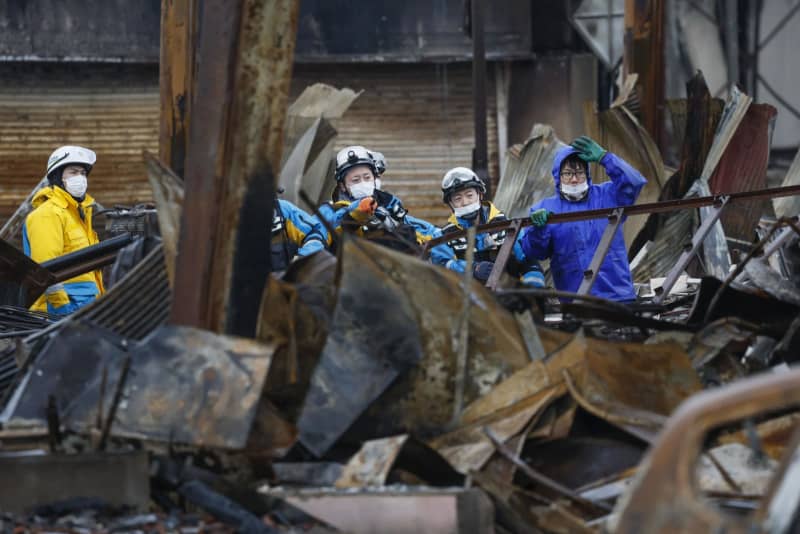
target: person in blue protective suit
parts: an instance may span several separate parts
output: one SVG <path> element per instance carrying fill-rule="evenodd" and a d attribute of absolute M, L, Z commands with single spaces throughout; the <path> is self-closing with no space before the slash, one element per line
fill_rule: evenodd
<path fill-rule="evenodd" d="M 332 195 L 332 201 L 321 206 L 319 212 L 336 235 L 347 232 L 369 239 L 394 249 L 409 252 L 416 252 L 416 247 L 438 235 L 438 229 L 433 225 L 420 219 L 410 216 L 398 197 L 381 189 L 380 176 L 386 168 L 386 162 L 382 154 L 368 150 L 362 146 L 348 146 L 337 153 L 335 170 L 336 186 Z"/>
<path fill-rule="evenodd" d="M 92 224 L 95 201 L 87 192 L 89 175 L 96 161 L 96 154 L 90 149 L 78 146 L 63 146 L 56 149 L 49 158 L 46 173 L 48 185 L 37 192 L 32 200 L 33 211 L 25 218 L 22 235 L 24 253 L 39 264 L 69 253 L 75 252 L 100 242 Z M 45 311 L 54 315 L 67 315 L 90 303 L 105 292 L 101 270 L 95 270 L 77 275 L 63 282 L 48 287 L 45 292 L 30 308 L 36 311 Z"/>
<path fill-rule="evenodd" d="M 507 220 L 506 216 L 491 202 L 483 199 L 486 192 L 485 183 L 470 169 L 463 167 L 456 167 L 446 173 L 442 182 L 443 202 L 449 206 L 451 213 L 448 223 L 441 230 L 442 236 L 464 229 L 492 222 Z M 506 230 L 476 234 L 475 250 L 473 260 L 473 277 L 484 282 L 488 279 L 500 248 L 506 238 Z M 538 262 L 525 256 L 519 243 L 514 243 L 513 254 L 506 265 L 506 272 L 519 279 L 523 284 L 533 287 L 544 287 L 544 277 Z M 460 236 L 436 246 L 431 251 L 431 262 L 463 274 L 466 264 L 465 258 L 467 247 L 467 236 Z"/>
<path fill-rule="evenodd" d="M 550 267 L 556 289 L 572 292 L 577 291 L 608 223 L 606 218 L 572 222 L 547 224 L 550 214 L 633 205 L 647 180 L 633 167 L 617 156 L 605 150 L 590 138 L 583 136 L 557 152 L 552 169 L 556 193 L 533 206 L 530 213 L 532 224 L 522 235 L 521 246 L 526 255 L 539 259 L 550 258 Z M 598 272 L 591 294 L 614 301 L 633 301 L 635 294 L 621 224 L 613 237 L 608 253 Z M 611 181 L 598 185 L 592 184 L 588 166 L 589 162 L 599 162 L 605 169 Z"/>
<path fill-rule="evenodd" d="M 271 268 L 272 272 L 284 271 L 295 257 L 305 257 L 325 249 L 329 243 L 330 239 L 324 226 L 317 218 L 307 213 L 289 201 L 282 199 L 278 199 L 275 204 L 273 216 L 271 247 Z"/>

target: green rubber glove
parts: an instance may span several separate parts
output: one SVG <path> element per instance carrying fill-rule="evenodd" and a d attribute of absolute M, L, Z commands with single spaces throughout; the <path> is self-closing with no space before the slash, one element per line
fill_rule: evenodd
<path fill-rule="evenodd" d="M 543 208 L 531 212 L 530 216 L 533 226 L 538 227 L 542 227 L 546 225 L 551 213 L 547 210 Z"/>
<path fill-rule="evenodd" d="M 586 136 L 581 136 L 571 143 L 571 145 L 577 152 L 578 156 L 586 162 L 598 162 L 603 158 L 607 151 L 592 139 Z"/>

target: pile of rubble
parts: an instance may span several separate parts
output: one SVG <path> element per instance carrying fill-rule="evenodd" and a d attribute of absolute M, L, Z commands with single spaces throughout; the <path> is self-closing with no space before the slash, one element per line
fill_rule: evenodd
<path fill-rule="evenodd" d="M 627 228 L 639 299 L 628 306 L 590 296 L 591 281 L 575 295 L 547 289 L 521 289 L 499 277 L 488 288 L 424 261 L 359 239 L 343 237 L 336 257 L 324 251 L 292 263 L 287 271 L 266 281 L 252 337 L 238 337 L 175 324 L 169 313 L 187 304 L 173 300 L 183 183 L 151 157 L 147 164 L 156 194 L 160 238 L 133 239 L 130 231 L 152 232 L 153 209 L 129 210 L 112 218 L 121 235 L 54 266 L 38 266 L 4 240 L 0 260 L 0 452 L 0 529 L 18 532 L 216 532 L 612 532 L 788 531 L 796 524 L 800 372 L 793 369 L 800 342 L 800 231 L 795 216 L 800 206 L 776 200 L 775 218 L 762 217 L 763 207 L 725 211 L 729 196 L 765 187 L 766 155 L 751 151 L 746 166 L 738 142 L 768 139 L 769 111 L 735 92 L 724 107 L 710 98 L 700 77 L 689 84 L 681 167 L 669 174 L 651 140 L 621 102 L 593 118 L 611 146 L 653 177 L 643 202 L 672 201 L 672 211 L 658 211 Z M 109 263 L 124 246 L 112 289 L 94 303 L 61 320 L 26 311 L 25 305 L 58 279 Z M 514 216 L 537 199 L 518 192 L 548 193 L 535 169 L 545 169 L 558 142 L 550 128 L 537 125 L 528 143 L 512 149 L 496 200 Z M 786 174 L 785 189 L 800 183 L 799 162 Z M 714 196 L 710 204 L 684 204 L 682 198 Z M 126 224 L 123 217 L 149 217 L 149 224 Z"/>

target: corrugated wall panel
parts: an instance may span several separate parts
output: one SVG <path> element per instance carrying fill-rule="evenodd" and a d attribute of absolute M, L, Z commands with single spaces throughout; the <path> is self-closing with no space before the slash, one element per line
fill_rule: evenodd
<path fill-rule="evenodd" d="M 48 80 L 28 77 L 22 81 L 6 80 L 0 92 L 0 221 L 5 221 L 44 173 L 47 158 L 54 148 L 63 144 L 80 144 L 95 149 L 99 160 L 90 178 L 89 192 L 103 205 L 130 204 L 152 200 L 141 157 L 143 148 L 157 153 L 159 97 L 157 76 L 141 75 L 134 82 L 96 79 L 106 74 L 100 73 L 84 86 L 77 87 L 60 72 Z M 468 64 L 315 65 L 295 65 L 292 93 L 295 97 L 308 85 L 318 82 L 364 91 L 343 118 L 334 122 L 339 132 L 337 147 L 360 143 L 383 152 L 387 158 L 386 188 L 399 196 L 413 215 L 438 223 L 443 223 L 449 213 L 441 201 L 439 185 L 444 172 L 455 166 L 470 166 L 473 142 L 471 70 Z M 488 138 L 490 155 L 490 173 L 496 182 L 498 175 L 496 115 L 494 84 L 491 79 L 487 87 Z"/>
<path fill-rule="evenodd" d="M 70 88 L 60 84 L 42 83 L 40 87 L 9 83 L 0 92 L 0 185 L 0 220 L 5 220 L 15 209 L 44 174 L 48 156 L 58 146 L 71 143 L 86 146 L 97 152 L 98 160 L 89 180 L 89 191 L 102 205 L 129 204 L 153 200 L 141 156 L 144 149 L 157 152 L 159 97 L 156 79 L 152 85 L 127 89 L 93 84 L 89 87 Z"/>
<path fill-rule="evenodd" d="M 389 65 L 296 65 L 292 87 L 293 98 L 299 95 L 306 86 L 320 82 L 364 92 L 341 119 L 332 122 L 338 131 L 337 149 L 353 144 L 361 144 L 383 153 L 387 159 L 387 170 L 384 176 L 384 188 L 400 197 L 411 214 L 437 224 L 442 224 L 450 213 L 441 201 L 440 183 L 445 172 L 454 166 L 471 166 L 473 142 L 473 115 L 471 69 L 469 64 L 393 64 Z M 488 140 L 490 156 L 490 173 L 495 182 L 499 176 L 497 152 L 496 103 L 494 84 L 491 79 L 487 89 Z"/>

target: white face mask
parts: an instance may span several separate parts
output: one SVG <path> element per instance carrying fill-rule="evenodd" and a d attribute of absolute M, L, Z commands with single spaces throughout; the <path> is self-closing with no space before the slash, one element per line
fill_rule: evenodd
<path fill-rule="evenodd" d="M 84 196 L 87 190 L 88 184 L 86 175 L 78 175 L 63 179 L 64 188 L 72 197 L 80 198 Z"/>
<path fill-rule="evenodd" d="M 370 196 L 374 193 L 375 188 L 375 184 L 374 180 L 369 182 L 361 182 L 354 184 L 349 187 L 349 193 L 352 198 L 356 200 Z"/>
<path fill-rule="evenodd" d="M 581 183 L 574 185 L 570 185 L 562 183 L 561 188 L 562 193 L 566 196 L 575 199 L 580 199 L 585 193 L 589 187 L 588 180 Z"/>
<path fill-rule="evenodd" d="M 479 200 L 473 203 L 466 206 L 461 207 L 453 208 L 454 213 L 456 217 L 465 218 L 470 218 L 469 215 L 476 214 L 481 205 Z"/>

